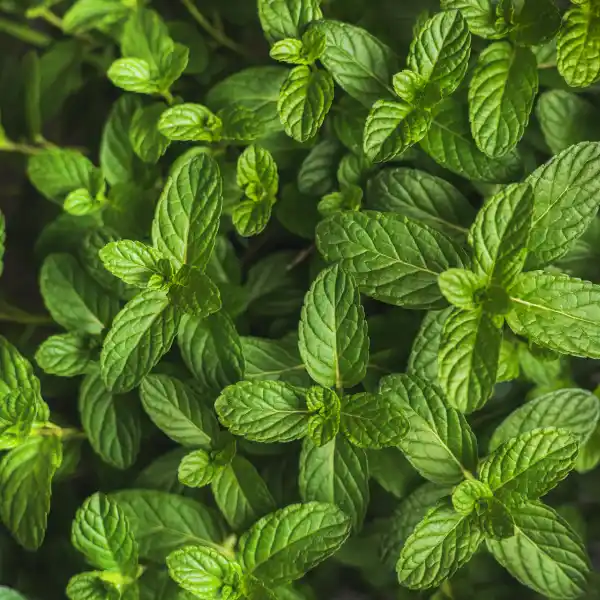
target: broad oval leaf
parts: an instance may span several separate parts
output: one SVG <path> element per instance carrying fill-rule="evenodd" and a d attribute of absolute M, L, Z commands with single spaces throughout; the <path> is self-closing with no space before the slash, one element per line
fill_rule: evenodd
<path fill-rule="evenodd" d="M 318 383 L 326 387 L 350 388 L 359 383 L 365 376 L 369 359 L 369 347 L 368 328 L 358 289 L 353 277 L 336 265 L 323 270 L 315 280 L 305 298 L 299 328 L 299 347 L 302 358 L 311 377 Z"/>
<path fill-rule="evenodd" d="M 321 222 L 317 228 L 317 246 L 327 261 L 338 261 L 343 269 L 353 275 L 363 293 L 387 303 L 414 308 L 428 308 L 443 307 L 445 303 L 437 284 L 437 275 L 450 267 L 461 267 L 466 260 L 461 249 L 444 235 L 426 226 L 398 215 L 373 212 L 349 213 L 336 214 Z"/>
<path fill-rule="evenodd" d="M 35 355 L 36 363 L 44 372 L 62 377 L 73 377 L 85 373 L 89 366 L 92 356 L 92 350 L 88 341 L 84 336 L 69 333 L 51 336 L 44 341 L 38 348 Z"/>
<path fill-rule="evenodd" d="M 160 117 L 166 108 L 165 103 L 159 102 L 138 109 L 134 115 L 129 133 L 130 141 L 135 152 L 142 161 L 152 164 L 156 164 L 165 153 L 170 145 L 170 140 L 160 131 L 158 126 Z"/>
<path fill-rule="evenodd" d="M 480 55 L 469 86 L 469 110 L 472 135 L 479 149 L 492 158 L 503 157 L 515 147 L 525 132 L 538 88 L 538 74 L 536 57 L 530 49 L 514 46 L 507 42 L 497 42 L 487 47 Z"/>
<path fill-rule="evenodd" d="M 321 0 L 258 0 L 258 13 L 262 27 L 266 37 L 271 43 L 288 38 L 299 38 L 305 26 L 311 22 L 322 18 L 322 12 L 320 8 Z"/>

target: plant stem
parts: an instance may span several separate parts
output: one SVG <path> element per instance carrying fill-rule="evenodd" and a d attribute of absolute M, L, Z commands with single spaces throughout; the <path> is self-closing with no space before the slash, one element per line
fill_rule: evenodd
<path fill-rule="evenodd" d="M 39 154 L 43 149 L 27 144 L 23 144 L 10 141 L 4 141 L 0 146 L 0 152 L 5 151 L 10 152 L 14 152 L 23 154 L 28 155 L 32 155 Z"/>
<path fill-rule="evenodd" d="M 63 20 L 50 10 L 42 7 L 32 12 L 32 16 L 44 19 L 47 22 L 57 28 L 63 31 Z"/>
<path fill-rule="evenodd" d="M 51 37 L 43 33 L 30 28 L 25 25 L 0 17 L 0 31 L 22 41 L 42 48 L 48 46 L 53 41 Z"/>
<path fill-rule="evenodd" d="M 191 15 L 204 30 L 216 41 L 223 46 L 245 57 L 247 53 L 243 47 L 232 40 L 225 33 L 214 27 L 211 23 L 198 9 L 193 2 L 193 0 L 182 0 L 182 2 Z"/>
<path fill-rule="evenodd" d="M 172 106 L 174 103 L 174 98 L 170 90 L 164 90 L 159 93 L 164 97 L 169 106 Z"/>

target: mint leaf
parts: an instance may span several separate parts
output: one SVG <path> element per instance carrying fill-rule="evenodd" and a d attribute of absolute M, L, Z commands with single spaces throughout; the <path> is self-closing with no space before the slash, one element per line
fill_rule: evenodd
<path fill-rule="evenodd" d="M 600 143 L 585 142 L 568 148 L 534 171 L 527 179 L 533 190 L 534 196 L 534 208 L 527 263 L 527 269 L 541 268 L 565 254 L 576 239 L 580 237 L 592 221 L 598 209 L 598 175 L 600 168 Z"/>
<path fill-rule="evenodd" d="M 202 544 L 206 542 L 220 542 L 225 538 L 226 532 L 225 525 L 217 513 L 192 499 L 155 490 L 143 490 L 129 489 L 111 494 L 110 498 L 116 501 L 128 519 L 139 550 L 139 556 L 164 565 L 164 558 L 175 549 L 191 544 Z"/>
<path fill-rule="evenodd" d="M 310 502 L 305 504 L 294 504 L 268 515 L 260 520 L 241 537 L 239 544 L 239 553 L 243 568 L 271 586 L 280 585 L 301 577 L 308 571 L 337 551 L 347 538 L 350 532 L 350 525 L 348 517 L 333 505 L 316 502 Z"/>
<path fill-rule="evenodd" d="M 184 103 L 168 109 L 163 112 L 158 122 L 158 131 L 169 140 L 182 141 L 201 141 L 212 142 L 219 141 L 223 125 L 220 119 L 205 106 L 198 104 Z"/>
<path fill-rule="evenodd" d="M 147 290 L 134 297 L 117 315 L 104 341 L 100 359 L 102 378 L 107 388 L 111 391 L 118 393 L 129 391 L 138 385 L 146 374 L 157 364 L 160 359 L 170 348 L 176 336 L 179 319 L 164 292 Z"/>
<path fill-rule="evenodd" d="M 164 103 L 155 103 L 148 106 L 138 109 L 134 115 L 129 132 L 130 141 L 134 151 L 140 159 L 146 163 L 154 164 L 157 163 L 167 150 L 170 144 L 170 140 L 161 133 L 158 127 L 159 121 L 166 107 Z"/>
<path fill-rule="evenodd" d="M 190 592 L 196 598 L 211 600 L 226 593 L 229 598 L 237 598 L 236 594 L 240 585 L 242 576 L 242 569 L 236 561 L 227 557 L 215 549 L 205 546 L 190 546 L 175 551 L 166 558 L 170 576 L 184 589 Z"/>
<path fill-rule="evenodd" d="M 511 413 L 494 431 L 489 444 L 490 452 L 509 440 L 533 429 L 548 427 L 555 427 L 568 430 L 579 438 L 582 445 L 588 440 L 593 433 L 600 417 L 600 401 L 594 394 L 582 389 L 563 389 L 544 394 L 524 404 Z"/>
<path fill-rule="evenodd" d="M 341 428 L 350 441 L 357 446 L 365 448 L 380 448 L 394 446 L 401 446 L 409 430 L 409 424 L 407 418 L 399 405 L 391 395 L 360 393 L 352 396 L 343 402 L 341 416 Z"/>
<path fill-rule="evenodd" d="M 504 288 L 511 285 L 523 269 L 527 253 L 527 248 L 531 227 L 534 202 L 534 197 L 531 186 L 526 183 L 509 185 L 499 193 L 486 201 L 470 230 L 469 243 L 473 249 L 475 273 L 487 279 L 490 284 L 496 284 Z"/>
<path fill-rule="evenodd" d="M 115 60 L 112 64 L 107 73 L 108 77 L 114 85 L 128 92 L 148 94 L 151 95 L 160 93 L 160 84 L 155 80 L 156 75 L 147 61 L 136 58 L 125 58 Z"/>
<path fill-rule="evenodd" d="M 479 299 L 483 290 L 485 290 L 485 279 L 466 269 L 450 269 L 440 274 L 438 280 L 438 284 L 443 295 L 451 304 L 458 308 L 466 310 L 476 310 L 480 303 Z"/>
<path fill-rule="evenodd" d="M 470 515 L 477 507 L 480 500 L 484 499 L 493 498 L 492 490 L 483 482 L 473 479 L 466 479 L 454 488 L 452 495 L 452 505 L 457 512 L 463 515 Z"/>
<path fill-rule="evenodd" d="M 152 237 L 155 248 L 172 261 L 178 268 L 185 264 L 201 269 L 205 267 L 213 248 L 218 228 L 222 205 L 222 181 L 216 161 L 206 153 L 193 155 L 178 164 L 170 175 L 157 206 L 152 229 Z"/>
<path fill-rule="evenodd" d="M 341 402 L 339 396 L 332 390 L 315 386 L 309 389 L 306 396 L 307 406 L 311 414 L 308 424 L 308 435 L 316 446 L 323 446 L 335 438 L 339 431 L 340 425 Z"/>
<path fill-rule="evenodd" d="M 595 358 L 600 357 L 600 339 L 599 318 L 596 314 L 597 300 L 600 296 L 600 287 L 589 282 L 559 274 L 552 274 L 540 271 L 521 274 L 509 292 L 511 299 L 511 311 L 507 316 L 508 325 L 518 334 L 527 336 L 535 343 L 562 353 Z"/>
<path fill-rule="evenodd" d="M 92 29 L 106 27 L 118 22 L 127 17 L 131 8 L 118 0 L 77 0 L 65 14 L 63 18 L 63 26 L 66 33 L 80 33 L 88 31 Z"/>
<path fill-rule="evenodd" d="M 70 331 L 83 333 L 91 335 L 99 335 L 109 325 L 118 311 L 119 305 L 116 298 L 106 293 L 85 273 L 74 258 L 67 254 L 52 254 L 45 259 L 40 272 L 40 286 L 45 305 L 55 321 Z"/>
<path fill-rule="evenodd" d="M 307 66 L 298 66 L 291 71 L 281 89 L 278 104 L 278 112 L 286 133 L 297 141 L 304 142 L 315 136 L 322 125 L 333 101 L 334 93 L 334 83 L 332 77 L 328 72 L 321 70 L 313 70 Z"/>
<path fill-rule="evenodd" d="M 515 523 L 515 535 L 510 538 L 497 541 L 487 540 L 487 547 L 494 557 L 518 580 L 541 594 L 556 598 L 577 598 L 586 592 L 589 562 L 582 542 L 568 524 L 551 508 L 539 502 L 528 502 L 510 511 Z M 539 569 L 530 569 L 532 563 L 539 565 Z"/>
<path fill-rule="evenodd" d="M 312 26 L 326 35 L 326 46 L 320 60 L 338 85 L 351 96 L 369 108 L 380 98 L 394 99 L 394 94 L 390 84 L 393 74 L 398 71 L 398 59 L 391 49 L 362 28 L 338 21 L 324 20 Z"/>
<path fill-rule="evenodd" d="M 417 526 L 404 545 L 396 567 L 400 584 L 413 589 L 425 589 L 437 586 L 452 575 L 473 556 L 482 541 L 483 537 L 474 517 L 462 515 L 446 504 L 442 504 L 431 510 Z"/>
<path fill-rule="evenodd" d="M 119 240 L 108 244 L 100 250 L 99 255 L 105 268 L 117 277 L 126 283 L 141 288 L 147 287 L 153 275 L 163 274 L 165 270 L 164 266 L 161 262 L 162 256 L 160 252 L 141 242 L 129 240 Z"/>
<path fill-rule="evenodd" d="M 22 356 L 15 346 L 14 346 L 5 338 L 0 335 L 0 398 L 12 393 L 27 392 L 32 391 L 41 403 L 40 386 L 40 381 L 34 373 L 31 363 Z M 40 417 L 41 420 L 46 417 Z"/>
<path fill-rule="evenodd" d="M 361 303 L 358 288 L 352 276 L 346 273 L 337 265 L 323 270 L 313 283 L 305 298 L 299 328 L 299 347 L 302 358 L 311 377 L 318 383 L 326 387 L 349 388 L 359 383 L 365 376 L 369 356 L 367 323 Z"/>
<path fill-rule="evenodd" d="M 230 527 L 236 531 L 243 531 L 262 517 L 277 508 L 275 502 L 266 484 L 254 466 L 247 460 L 240 456 L 235 456 L 229 465 L 225 466 L 214 478 L 211 486 L 216 503 Z"/>
<path fill-rule="evenodd" d="M 447 181 L 423 171 L 401 167 L 382 170 L 369 180 L 366 195 L 368 208 L 376 210 L 394 212 L 423 223 L 453 238 L 463 238 L 475 215 L 474 209 L 460 191 Z"/>
<path fill-rule="evenodd" d="M 2 404 L 0 408 L 0 448 L 6 449 L 15 447 L 19 445 L 30 436 L 31 432 L 38 409 L 38 405 L 36 393 L 31 390 L 25 390 L 12 392 L 2 397 Z"/>
<path fill-rule="evenodd" d="M 62 445 L 59 437 L 51 435 L 32 437 L 16 448 L 5 454 L 0 462 L 0 516 L 2 521 L 21 546 L 29 550 L 37 550 L 44 540 L 50 508 L 52 479 L 62 460 Z"/>
<path fill-rule="evenodd" d="M 382 379 L 380 385 L 380 393 L 387 395 L 395 400 L 409 422 L 409 429 L 400 446 L 407 458 L 422 476 L 441 485 L 445 485 L 460 482 L 464 477 L 464 471 L 474 471 L 477 463 L 477 441 L 464 416 L 455 409 L 447 405 L 440 389 L 414 375 L 389 375 Z"/>
<path fill-rule="evenodd" d="M 215 409 L 222 424 L 228 428 L 233 434 L 242 436 L 250 440 L 266 443 L 273 442 L 287 442 L 302 438 L 306 433 L 309 415 L 305 402 L 303 391 L 288 384 L 276 381 L 243 381 L 225 388 L 215 403 Z"/>
<path fill-rule="evenodd" d="M 71 600 L 120 600 L 119 591 L 109 583 L 102 580 L 102 572 L 87 572 L 77 574 L 70 579 L 67 586 L 66 593 L 67 597 Z"/>
<path fill-rule="evenodd" d="M 144 409 L 155 425 L 172 439 L 185 446 L 200 447 L 210 450 L 214 441 L 218 435 L 219 428 L 214 414 L 194 390 L 182 382 L 166 375 L 149 375 L 142 380 L 140 388 L 140 395 Z"/>
<path fill-rule="evenodd" d="M 63 377 L 73 377 L 85 373 L 92 358 L 92 349 L 89 342 L 85 337 L 78 334 L 67 333 L 48 337 L 38 348 L 35 355 L 36 364 L 46 373 Z"/>
<path fill-rule="evenodd" d="M 514 148 L 522 137 L 527 126 L 538 87 L 538 74 L 536 57 L 530 49 L 513 46 L 507 42 L 497 42 L 487 47 L 480 55 L 469 86 L 469 113 L 473 137 L 479 149 L 487 155 L 494 158 L 504 156 Z"/>
<path fill-rule="evenodd" d="M 495 22 L 494 7 L 490 0 L 441 0 L 441 6 L 443 10 L 456 9 L 460 10 L 468 25 L 471 32 L 475 35 L 489 39 L 493 39 L 502 35 L 498 29 Z"/>
<path fill-rule="evenodd" d="M 119 469 L 126 469 L 134 464 L 139 452 L 142 434 L 142 417 L 137 398 L 130 396 L 116 396 L 105 388 L 99 370 L 95 369 L 86 376 L 81 385 L 79 393 L 79 412 L 83 429 L 92 448 L 107 464 Z"/>
<path fill-rule="evenodd" d="M 211 390 L 216 394 L 225 387 L 243 378 L 245 362 L 241 341 L 233 321 L 222 311 L 204 318 L 185 316 L 182 320 L 179 328 L 177 342 L 185 363 L 203 389 Z"/>
<path fill-rule="evenodd" d="M 537 499 L 547 493 L 566 477 L 573 467 L 579 447 L 577 438 L 566 430 L 551 427 L 531 430 L 511 439 L 500 446 L 481 463 L 479 469 L 479 478 L 490 487 L 498 499 L 510 502 L 514 499 Z"/>
<path fill-rule="evenodd" d="M 96 493 L 87 499 L 78 510 L 73 523 L 71 535 L 72 542 L 76 549 L 81 552 L 94 567 L 109 571 L 116 571 L 125 576 L 134 576 L 137 571 L 138 552 L 136 543 L 125 515 L 117 503 L 100 493 Z"/>
<path fill-rule="evenodd" d="M 234 209 L 232 215 L 233 224 L 236 230 L 241 236 L 246 237 L 257 235 L 263 232 L 268 224 L 272 213 L 272 204 L 268 201 L 256 202 L 252 200 L 248 200 L 240 203 Z"/>
<path fill-rule="evenodd" d="M 246 148 L 239 158 L 237 164 L 237 173 L 236 180 L 239 187 L 243 189 L 246 196 L 254 201 L 259 202 L 263 200 L 272 199 L 276 196 L 279 186 L 279 178 L 277 165 L 271 153 L 260 146 L 252 144 Z"/>
<path fill-rule="evenodd" d="M 362 292 L 376 299 L 392 304 L 417 308 L 433 308 L 444 304 L 437 283 L 437 275 L 448 268 L 463 266 L 463 255 L 461 249 L 442 234 L 426 226 L 394 214 L 364 212 L 360 213 L 338 213 L 321 222 L 317 228 L 317 246 L 327 261 L 339 261 L 341 268 L 352 274 Z"/>
<path fill-rule="evenodd" d="M 299 38 L 302 31 L 308 23 L 322 18 L 322 12 L 320 8 L 321 0 L 258 0 L 258 13 L 261 25 L 267 39 L 272 42 L 286 38 Z"/>
<path fill-rule="evenodd" d="M 168 296 L 173 305 L 182 312 L 197 317 L 204 318 L 220 310 L 222 305 L 219 288 L 199 269 L 183 265 L 175 276 L 175 280 L 168 290 Z"/>

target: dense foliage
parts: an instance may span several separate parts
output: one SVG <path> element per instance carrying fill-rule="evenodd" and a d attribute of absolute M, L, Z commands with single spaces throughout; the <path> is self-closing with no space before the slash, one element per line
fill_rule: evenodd
<path fill-rule="evenodd" d="M 0 600 L 269 600 L 333 598 L 470 600 L 599 598 L 600 578 L 594 571 L 600 540 L 600 392 L 600 284 L 600 105 L 600 0 L 434 0 L 0 0 L 0 274 L 0 591 Z"/>

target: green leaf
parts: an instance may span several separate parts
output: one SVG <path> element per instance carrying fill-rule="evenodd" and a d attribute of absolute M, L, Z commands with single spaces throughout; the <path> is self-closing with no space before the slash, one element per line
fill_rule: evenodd
<path fill-rule="evenodd" d="M 399 60 L 391 49 L 362 28 L 339 21 L 323 20 L 312 26 L 326 35 L 326 48 L 320 60 L 338 85 L 351 96 L 369 108 L 379 99 L 394 99 L 395 95 L 390 85 L 393 76 L 399 69 Z"/>
<path fill-rule="evenodd" d="M 152 95 L 160 93 L 159 85 L 149 63 L 145 60 L 134 58 L 122 58 L 114 61 L 107 72 L 108 77 L 114 85 L 128 92 L 148 94 Z"/>
<path fill-rule="evenodd" d="M 16 448 L 5 454 L 0 462 L 0 516 L 5 525 L 20 544 L 28 550 L 35 550 L 41 546 L 45 536 L 48 516 L 50 509 L 52 479 L 62 460 L 62 447 L 60 438 L 54 435 L 32 437 Z"/>
<path fill-rule="evenodd" d="M 323 270 L 312 284 L 305 298 L 299 329 L 299 347 L 302 358 L 311 377 L 318 383 L 326 387 L 349 388 L 359 383 L 365 377 L 369 356 L 369 342 L 367 325 L 360 299 L 360 295 L 353 277 L 336 265 Z"/>
<path fill-rule="evenodd" d="M 441 0 L 441 8 L 444 10 L 456 9 L 460 10 L 469 27 L 470 31 L 475 35 L 486 38 L 493 39 L 502 35 L 498 30 L 495 24 L 494 5 L 488 0 Z"/>
<path fill-rule="evenodd" d="M 46 306 L 55 321 L 70 331 L 85 333 L 91 335 L 99 335 L 109 326 L 113 318 L 118 312 L 119 304 L 116 298 L 104 292 L 82 269 L 74 258 L 67 254 L 52 254 L 45 259 L 40 272 L 40 289 Z"/>
<path fill-rule="evenodd" d="M 311 413 L 308 425 L 308 435 L 316 446 L 323 446 L 335 438 L 339 431 L 340 423 L 341 402 L 339 396 L 332 390 L 316 386 L 311 388 L 307 392 L 306 399 L 307 407 Z"/>
<path fill-rule="evenodd" d="M 531 186 L 526 182 L 508 186 L 485 202 L 469 232 L 469 243 L 473 250 L 473 270 L 480 276 L 486 278 L 489 284 L 495 284 L 506 289 L 512 284 L 523 269 L 527 254 L 527 246 L 531 228 L 534 200 Z"/>
<path fill-rule="evenodd" d="M 369 180 L 367 190 L 367 207 L 376 210 L 394 212 L 423 223 L 444 233 L 449 237 L 463 239 L 475 216 L 475 210 L 459 190 L 445 180 L 420 170 L 404 168 L 384 169 Z"/>
<path fill-rule="evenodd" d="M 473 479 L 466 479 L 454 488 L 452 495 L 452 505 L 457 512 L 465 516 L 471 514 L 477 507 L 481 499 L 493 498 L 493 494 L 490 488 L 483 482 Z"/>
<path fill-rule="evenodd" d="M 138 109 L 134 115 L 129 132 L 130 141 L 134 151 L 142 161 L 152 164 L 157 163 L 167 150 L 170 144 L 170 140 L 161 133 L 158 127 L 159 121 L 166 107 L 164 103 L 159 102 Z"/>
<path fill-rule="evenodd" d="M 205 546 L 190 546 L 175 551 L 166 558 L 170 576 L 185 590 L 191 593 L 193 597 L 205 600 L 212 600 L 219 597 L 226 598 L 240 598 L 238 590 L 243 576 L 241 566 L 234 560 L 227 557 L 215 549 Z"/>
<path fill-rule="evenodd" d="M 578 439 L 567 430 L 552 427 L 531 430 L 511 439 L 500 446 L 479 465 L 479 476 L 482 481 L 488 484 L 498 499 L 507 501 L 529 499 L 537 499 L 550 491 L 572 470 L 579 447 Z"/>
<path fill-rule="evenodd" d="M 450 269 L 440 274 L 438 278 L 438 284 L 443 295 L 451 304 L 458 308 L 465 310 L 477 310 L 480 300 L 480 294 L 486 287 L 484 279 L 471 271 L 466 269 Z"/>
<path fill-rule="evenodd" d="M 301 577 L 308 571 L 337 551 L 346 540 L 350 532 L 350 521 L 344 513 L 333 505 L 316 502 L 303 504 L 293 504 L 264 517 L 242 536 L 239 543 L 239 553 L 243 568 L 272 587 L 290 582 Z"/>
<path fill-rule="evenodd" d="M 327 261 L 339 261 L 340 266 L 352 275 L 363 293 L 386 303 L 415 308 L 436 308 L 444 305 L 437 283 L 437 274 L 451 267 L 462 267 L 465 261 L 461 249 L 442 234 L 426 226 L 394 214 L 372 212 L 334 214 L 317 226 L 317 247 Z"/>
<path fill-rule="evenodd" d="M 206 107 L 199 104 L 185 103 L 169 108 L 163 112 L 158 122 L 158 131 L 169 140 L 182 141 L 196 141 L 215 142 L 220 139 L 223 125 L 222 121 Z"/>
<path fill-rule="evenodd" d="M 142 380 L 140 388 L 140 395 L 144 409 L 156 426 L 176 442 L 186 446 L 199 447 L 210 450 L 218 435 L 219 429 L 215 416 L 209 407 L 193 389 L 175 378 L 164 375 L 149 375 Z"/>
<path fill-rule="evenodd" d="M 412 589 L 425 589 L 438 586 L 453 574 L 475 554 L 483 538 L 474 516 L 467 516 L 457 513 L 446 502 L 431 510 L 417 526 L 404 545 L 396 567 L 399 580 L 401 584 Z"/>
<path fill-rule="evenodd" d="M 131 9 L 125 4 L 119 0 L 77 0 L 65 14 L 63 18 L 63 27 L 65 32 L 70 34 L 81 33 L 98 28 L 103 28 L 117 23 L 127 17 Z"/>
<path fill-rule="evenodd" d="M 546 142 L 553 154 L 557 154 L 572 145 L 588 140 L 600 140 L 600 128 L 594 120 L 595 108 L 590 102 L 573 93 L 563 90 L 547 90 L 540 95 L 536 107 L 536 115 Z"/>
<path fill-rule="evenodd" d="M 428 154 L 439 164 L 447 169 L 472 181 L 478 181 L 496 183 L 503 183 L 513 181 L 521 176 L 522 166 L 520 156 L 515 148 L 500 158 L 492 159 L 478 149 L 471 136 L 467 112 L 463 106 L 452 98 L 444 100 L 437 108 L 432 124 L 426 136 L 421 140 L 420 144 L 424 151 Z"/>
<path fill-rule="evenodd" d="M 162 257 L 161 253 L 149 246 L 141 242 L 129 240 L 119 240 L 108 244 L 100 250 L 99 255 L 105 268 L 111 273 L 126 283 L 141 288 L 147 287 L 152 276 L 158 274 L 163 274 L 165 269 L 161 263 Z"/>
<path fill-rule="evenodd" d="M 272 205 L 269 201 L 257 202 L 252 200 L 242 202 L 234 208 L 232 215 L 233 225 L 240 236 L 247 237 L 257 235 L 263 232 L 268 224 L 272 213 Z"/>
<path fill-rule="evenodd" d="M 222 542 L 226 535 L 226 528 L 221 518 L 216 512 L 189 498 L 154 490 L 143 490 L 130 489 L 111 494 L 111 498 L 116 501 L 130 522 L 131 529 L 138 544 L 140 558 L 144 558 L 163 564 L 166 556 L 175 549 L 191 544 L 203 544 L 207 542 Z"/>
<path fill-rule="evenodd" d="M 548 43 L 554 38 L 560 27 L 560 14 L 554 0 L 524 0 L 523 2 L 513 3 L 511 19 L 510 33 L 516 44 L 524 46 L 533 46 Z"/>
<path fill-rule="evenodd" d="M 341 428 L 349 440 L 358 447 L 378 449 L 379 448 L 401 446 L 408 432 L 409 424 L 398 402 L 390 395 L 361 393 L 344 400 L 342 407 L 341 420 Z"/>
<path fill-rule="evenodd" d="M 538 74 L 536 57 L 530 49 L 513 46 L 507 42 L 497 42 L 488 46 L 480 55 L 469 86 L 469 113 L 473 137 L 478 148 L 488 156 L 495 158 L 504 156 L 516 147 L 526 129 L 538 88 Z"/>
<path fill-rule="evenodd" d="M 115 318 L 112 326 L 105 338 L 100 359 L 102 378 L 107 388 L 111 391 L 118 393 L 126 392 L 137 386 L 170 348 L 176 336 L 179 320 L 165 292 L 147 290 L 141 292 L 124 306 Z"/>
<path fill-rule="evenodd" d="M 8 449 L 18 446 L 29 437 L 35 420 L 38 409 L 37 394 L 32 390 L 24 390 L 20 391 L 15 391 L 3 396 L 0 408 L 0 449 Z"/>
<path fill-rule="evenodd" d="M 139 452 L 142 433 L 142 417 L 137 398 L 130 396 L 116 396 L 106 389 L 100 375 L 99 370 L 95 370 L 86 376 L 81 385 L 79 393 L 79 412 L 83 429 L 94 452 L 100 456 L 104 462 L 118 469 L 127 469 L 135 463 Z"/>
<path fill-rule="evenodd" d="M 411 45 L 407 61 L 408 68 L 426 81 L 422 94 L 439 100 L 452 94 L 459 86 L 467 71 L 471 48 L 471 36 L 466 22 L 459 10 L 448 10 L 436 14 L 424 23 Z"/>
<path fill-rule="evenodd" d="M 266 484 L 254 466 L 247 460 L 240 456 L 235 456 L 229 465 L 225 466 L 215 477 L 212 482 L 212 489 L 216 503 L 231 528 L 236 531 L 244 531 L 259 519 L 276 508 L 275 502 Z"/>
<path fill-rule="evenodd" d="M 32 391 L 38 398 L 41 403 L 40 386 L 40 381 L 34 373 L 31 363 L 20 354 L 16 347 L 11 344 L 6 338 L 0 336 L 0 398 L 8 395 L 14 392 L 25 392 Z M 40 417 L 40 420 L 45 419 L 47 417 Z"/>
<path fill-rule="evenodd" d="M 328 72 L 321 70 L 313 70 L 307 66 L 297 66 L 289 74 L 281 89 L 278 104 L 278 110 L 281 121 L 287 134 L 297 141 L 304 142 L 314 137 L 320 128 L 332 104 L 334 96 L 334 84 L 332 76 Z"/>
<path fill-rule="evenodd" d="M 299 490 L 304 502 L 313 501 L 326 502 L 337 506 L 351 519 L 353 529 L 360 530 L 369 504 L 369 476 L 367 455 L 363 449 L 353 446 L 343 436 L 339 435 L 321 447 L 316 446 L 309 437 L 304 440 L 300 457 Z"/>
<path fill-rule="evenodd" d="M 511 311 L 507 316 L 507 322 L 513 331 L 528 338 L 536 344 L 559 352 L 583 357 L 600 358 L 600 314 L 599 310 L 600 286 L 561 274 L 553 274 L 539 271 L 521 274 L 510 291 L 511 303 Z"/>
<path fill-rule="evenodd" d="M 588 440 L 593 433 L 600 418 L 600 402 L 594 394 L 582 389 L 570 389 L 566 388 L 550 392 L 527 402 L 515 410 L 497 427 L 492 436 L 489 445 L 491 452 L 510 439 L 537 428 L 554 427 L 565 429 L 578 436 L 582 445 Z"/>
<path fill-rule="evenodd" d="M 368 159 L 373 162 L 385 162 L 393 159 L 421 140 L 426 134 L 431 124 L 431 115 L 428 111 L 416 108 L 405 102 L 392 102 L 385 100 L 378 100 L 372 107 L 365 124 L 363 150 Z"/>
<path fill-rule="evenodd" d="M 258 0 L 258 12 L 261 25 L 267 39 L 272 42 L 286 38 L 298 38 L 306 25 L 313 21 L 321 19 L 323 15 L 320 8 L 321 0 Z"/>
<path fill-rule="evenodd" d="M 380 385 L 380 393 L 392 396 L 408 420 L 410 428 L 400 446 L 407 458 L 422 476 L 441 485 L 446 485 L 460 482 L 464 477 L 464 471 L 475 472 L 477 463 L 477 441 L 464 416 L 457 410 L 447 405 L 439 388 L 414 375 L 389 375 L 382 379 Z"/>
<path fill-rule="evenodd" d="M 279 186 L 279 177 L 276 163 L 271 153 L 267 150 L 259 146 L 252 144 L 245 149 L 238 159 L 236 181 L 238 186 L 244 190 L 244 194 L 249 198 L 257 202 L 269 199 L 273 199 L 277 194 Z"/>
<path fill-rule="evenodd" d="M 488 549 L 500 564 L 506 568 L 513 577 L 542 595 L 565 600 L 579 598 L 588 588 L 589 561 L 583 543 L 567 523 L 551 508 L 539 502 L 528 502 L 511 511 L 515 524 L 515 536 L 501 540 L 487 540 Z M 534 570 L 530 565 L 538 565 Z"/>
<path fill-rule="evenodd" d="M 322 32 L 315 29 L 310 29 L 302 36 L 302 40 L 289 38 L 276 42 L 271 49 L 270 56 L 277 61 L 298 65 L 312 65 L 323 54 L 326 44 L 326 40 L 325 36 Z"/>
<path fill-rule="evenodd" d="M 225 387 L 235 383 L 243 378 L 245 365 L 242 344 L 233 321 L 222 311 L 204 318 L 186 316 L 182 319 L 177 340 L 184 362 L 199 383 L 202 389 L 210 390 L 217 394 Z"/>
<path fill-rule="evenodd" d="M 581 236 L 588 227 L 596 215 L 600 201 L 600 142 L 585 142 L 568 148 L 534 171 L 527 179 L 533 190 L 534 196 L 534 209 L 530 239 L 528 245 L 529 250 L 526 269 L 541 268 L 562 256 L 569 250 L 575 240 Z"/>
<path fill-rule="evenodd" d="M 28 600 L 17 591 L 4 586 L 0 586 L 0 599 L 3 600 Z"/>
<path fill-rule="evenodd" d="M 88 190 L 82 188 L 73 191 L 68 194 L 64 201 L 63 208 L 68 213 L 77 216 L 81 216 L 93 213 L 101 207 L 101 203 L 96 201 L 91 195 Z"/>
<path fill-rule="evenodd" d="M 219 289 L 208 276 L 203 273 L 200 269 L 183 265 L 175 277 L 175 282 L 168 288 L 168 295 L 169 299 L 176 308 L 185 313 L 197 317 L 204 318 L 220 310 L 222 305 Z"/>
<path fill-rule="evenodd" d="M 35 356 L 36 363 L 44 372 L 61 377 L 73 377 L 85 373 L 92 358 L 92 349 L 86 337 L 76 334 L 69 333 L 50 336 L 37 349 Z"/>
<path fill-rule="evenodd" d="M 69 581 L 66 590 L 66 595 L 71 600 L 120 600 L 119 591 L 110 583 L 102 580 L 102 572 L 84 572 L 73 576 Z"/>
<path fill-rule="evenodd" d="M 557 40 L 557 68 L 569 86 L 574 87 L 587 87 L 597 81 L 600 76 L 600 17 L 591 2 L 577 2 L 578 6 L 574 7 L 564 14 Z"/>
<path fill-rule="evenodd" d="M 202 487 L 212 482 L 221 470 L 229 465 L 235 457 L 236 447 L 235 440 L 231 439 L 230 441 L 225 443 L 222 449 L 211 452 L 201 449 L 196 450 L 184 456 L 181 461 L 178 468 L 178 478 L 180 482 L 189 487 Z"/>
<path fill-rule="evenodd" d="M 183 263 L 201 269 L 205 267 L 214 246 L 222 208 L 222 180 L 216 160 L 205 153 L 191 156 L 183 162 L 179 163 L 170 175 L 157 206 L 152 229 L 152 237 L 155 247 L 179 268 Z"/>
<path fill-rule="evenodd" d="M 102 570 L 118 572 L 125 576 L 135 576 L 138 565 L 138 549 L 127 518 L 117 503 L 101 493 L 95 493 L 85 501 L 76 513 L 72 528 L 71 537 L 72 543 L 77 550 L 83 554 L 91 565 Z"/>
<path fill-rule="evenodd" d="M 72 150 L 56 148 L 50 148 L 33 155 L 29 160 L 27 166 L 27 175 L 33 186 L 45 197 L 61 205 L 68 193 L 82 188 L 88 190 L 93 197 L 103 188 L 104 183 L 102 173 L 82 153 Z"/>
<path fill-rule="evenodd" d="M 215 409 L 222 424 L 228 428 L 232 433 L 253 441 L 266 443 L 281 442 L 288 442 L 305 437 L 309 414 L 305 401 L 303 391 L 288 384 L 277 381 L 260 381 L 243 381 L 225 388 L 215 403 Z"/>

